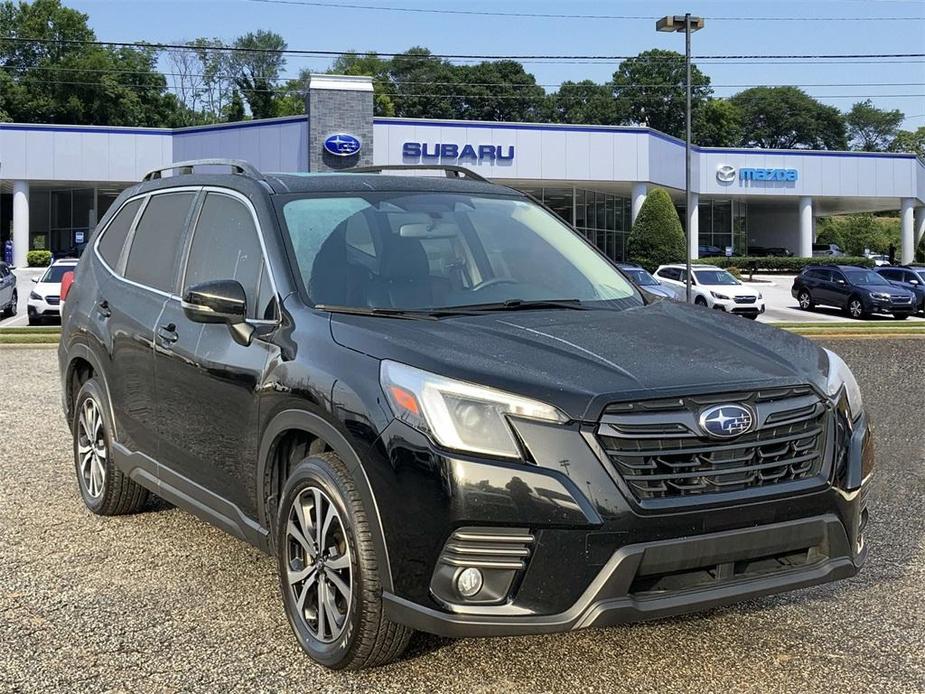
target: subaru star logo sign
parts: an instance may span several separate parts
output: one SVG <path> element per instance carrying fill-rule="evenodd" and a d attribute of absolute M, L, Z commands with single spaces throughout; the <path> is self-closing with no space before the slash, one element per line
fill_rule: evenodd
<path fill-rule="evenodd" d="M 329 136 L 324 140 L 323 147 L 329 153 L 335 156 L 344 157 L 354 155 L 361 149 L 362 145 L 360 139 L 350 134 L 344 133 L 337 133 Z"/>
<path fill-rule="evenodd" d="M 733 166 L 726 164 L 718 166 L 716 173 L 717 180 L 722 183 L 730 183 L 734 181 L 736 176 L 736 170 Z"/>
<path fill-rule="evenodd" d="M 729 438 L 741 435 L 751 430 L 755 421 L 755 416 L 750 409 L 740 405 L 727 404 L 707 408 L 702 411 L 699 420 L 700 427 L 708 435 L 715 438 Z"/>

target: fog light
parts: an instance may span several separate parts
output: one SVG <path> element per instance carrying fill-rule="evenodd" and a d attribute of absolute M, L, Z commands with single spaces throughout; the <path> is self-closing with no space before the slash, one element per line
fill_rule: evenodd
<path fill-rule="evenodd" d="M 458 591 L 463 597 L 470 598 L 475 596 L 481 590 L 483 583 L 483 577 L 481 572 L 478 568 L 469 567 L 461 571 L 456 578 L 456 586 Z"/>

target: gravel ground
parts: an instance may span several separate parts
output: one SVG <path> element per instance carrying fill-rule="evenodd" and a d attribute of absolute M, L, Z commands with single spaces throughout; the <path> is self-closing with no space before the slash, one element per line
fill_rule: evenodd
<path fill-rule="evenodd" d="M 69 437 L 60 412 L 54 349 L 0 349 L 0 517 L 0 691 L 229 691 L 446 692 L 552 691 L 661 692 L 925 692 L 925 429 L 922 425 L 922 395 L 925 390 L 924 342 L 915 339 L 830 341 L 856 371 L 876 426 L 879 466 L 872 493 L 869 564 L 860 575 L 849 581 L 753 601 L 703 614 L 633 626 L 538 637 L 452 641 L 417 635 L 403 661 L 372 671 L 339 675 L 316 666 L 300 653 L 283 614 L 272 559 L 179 510 L 153 505 L 149 512 L 130 517 L 103 519 L 89 514 L 80 503 L 72 467 Z"/>

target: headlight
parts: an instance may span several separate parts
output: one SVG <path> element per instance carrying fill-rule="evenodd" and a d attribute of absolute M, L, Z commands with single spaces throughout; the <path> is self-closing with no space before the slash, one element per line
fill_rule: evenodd
<path fill-rule="evenodd" d="M 891 296 L 889 294 L 877 292 L 872 292 L 871 295 L 872 298 L 882 300 L 890 300 Z"/>
<path fill-rule="evenodd" d="M 380 381 L 395 417 L 431 436 L 435 441 L 446 448 L 506 457 L 519 458 L 521 454 L 507 417 L 512 416 L 564 423 L 569 419 L 556 408 L 533 400 L 483 386 L 454 380 L 388 360 L 381 362 Z"/>
<path fill-rule="evenodd" d="M 30 299 L 41 301 L 45 299 L 40 295 L 34 291 L 32 291 L 29 296 Z"/>
<path fill-rule="evenodd" d="M 723 294 L 712 291 L 711 290 L 711 295 L 716 299 L 725 300 L 729 300 L 729 297 Z"/>
<path fill-rule="evenodd" d="M 860 390 L 855 378 L 849 368 L 839 356 L 830 350 L 825 349 L 828 359 L 827 383 L 826 390 L 830 398 L 834 398 L 844 386 L 846 394 L 851 417 L 856 418 L 862 413 L 863 405 Z"/>

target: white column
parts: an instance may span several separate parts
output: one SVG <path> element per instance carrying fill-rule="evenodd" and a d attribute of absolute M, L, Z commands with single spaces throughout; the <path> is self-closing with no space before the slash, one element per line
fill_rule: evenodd
<path fill-rule="evenodd" d="M 901 222 L 901 262 L 905 264 L 913 262 L 914 258 L 914 227 L 913 223 L 914 219 L 914 207 L 915 199 L 911 198 L 903 198 L 901 202 L 900 220 Z"/>
<path fill-rule="evenodd" d="M 812 244 L 814 240 L 813 205 L 813 199 L 808 196 L 800 197 L 799 204 L 799 217 L 800 221 L 799 234 L 799 251 L 798 255 L 801 257 L 812 257 Z"/>
<path fill-rule="evenodd" d="M 14 247 L 13 252 L 13 264 L 18 268 L 26 267 L 30 233 L 29 222 L 29 183 L 25 181 L 13 181 L 13 215 L 12 226 Z"/>
<path fill-rule="evenodd" d="M 688 241 L 690 245 L 690 254 L 692 259 L 699 259 L 699 194 L 691 192 L 690 197 L 690 207 L 687 211 L 687 219 Z"/>
<path fill-rule="evenodd" d="M 913 251 L 917 248 L 922 239 L 925 234 L 925 206 L 917 206 L 914 211 L 914 228 Z"/>
<path fill-rule="evenodd" d="M 631 200 L 631 222 L 635 223 L 647 195 L 647 183 L 634 183 L 632 187 Z"/>

